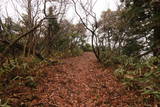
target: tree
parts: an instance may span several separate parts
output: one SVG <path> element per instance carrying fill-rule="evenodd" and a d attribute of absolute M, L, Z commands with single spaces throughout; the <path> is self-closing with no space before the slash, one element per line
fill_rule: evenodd
<path fill-rule="evenodd" d="M 54 44 L 55 40 L 54 40 L 56 37 L 59 30 L 59 24 L 58 24 L 56 16 L 53 15 L 53 11 L 54 12 L 52 7 L 49 7 L 48 12 L 48 17 L 47 22 L 48 20 L 47 25 L 47 32 L 48 32 L 46 36 L 46 50 L 45 48 L 46 52 L 46 55 L 50 55 L 53 49 Z"/>
<path fill-rule="evenodd" d="M 101 43 L 101 46 L 106 47 L 111 50 L 115 48 L 122 48 L 122 46 L 124 41 L 125 35 L 126 37 L 125 30 L 126 30 L 124 25 L 121 23 L 123 22 L 120 18 L 121 11 L 119 10 L 115 11 L 111 11 L 110 9 L 108 10 L 103 12 L 101 18 L 99 22 L 99 34 L 101 35 L 100 38 L 101 38 L 99 42 Z"/>
<path fill-rule="evenodd" d="M 26 18 L 24 18 L 26 30 L 29 31 L 32 27 L 36 25 L 36 20 L 38 19 L 36 19 L 38 11 L 39 11 L 39 7 L 40 5 L 39 1 L 34 2 L 34 0 L 26 0 L 25 2 L 24 0 L 24 5 L 26 2 L 26 11 L 27 15 L 26 13 Z M 35 37 L 36 31 L 31 32 L 28 36 L 27 34 L 27 39 L 24 50 L 24 54 L 25 56 L 29 56 L 31 54 L 35 55 L 33 54 L 35 54 L 36 42 Z M 33 12 L 36 11 L 35 13 Z"/>
<path fill-rule="evenodd" d="M 149 46 L 150 47 L 149 50 L 146 50 L 147 52 L 145 53 L 148 53 L 148 51 L 152 52 L 154 56 L 159 56 L 160 54 L 160 20 L 160 13 L 159 15 L 160 7 L 160 2 L 157 0 L 126 0 L 122 0 L 123 3 L 126 10 L 124 17 L 128 19 L 128 22 L 130 26 L 131 32 L 135 35 L 139 36 L 139 38 L 141 38 L 145 39 L 147 46 L 147 47 Z"/>
<path fill-rule="evenodd" d="M 44 0 L 44 5 L 43 3 L 44 9 L 42 9 L 44 14 L 44 17 L 41 16 L 43 16 L 40 10 L 41 9 L 40 6 L 41 1 L 33 0 L 17 0 L 16 2 L 20 2 L 19 3 L 19 4 L 23 4 L 23 7 L 25 7 L 25 10 L 23 14 L 16 9 L 16 5 L 14 5 L 15 2 L 11 1 L 15 7 L 15 11 L 19 14 L 19 22 L 14 22 L 16 23 L 15 25 L 13 21 L 12 24 L 9 23 L 5 25 L 7 25 L 6 27 L 1 20 L 0 26 L 1 25 L 3 29 L 2 30 L 9 35 L 10 35 L 7 29 L 7 27 L 8 27 L 12 34 L 13 28 L 14 28 L 16 32 L 14 32 L 15 34 L 14 38 L 13 38 L 9 41 L 0 40 L 0 42 L 7 43 L 7 47 L 4 49 L 3 54 L 2 56 L 7 57 L 7 53 L 9 53 L 11 48 L 16 48 L 15 45 L 15 44 L 19 44 L 19 46 L 23 47 L 25 56 L 32 55 L 38 55 L 40 59 L 44 59 L 39 52 L 39 50 L 37 50 L 40 46 L 41 45 L 37 43 L 39 43 L 42 41 L 44 36 L 41 32 L 42 28 L 46 29 L 44 24 L 44 20 L 49 20 L 54 19 L 53 17 L 49 17 L 46 13 L 45 11 L 47 7 L 46 3 L 49 2 L 56 2 L 59 4 L 59 8 L 61 9 L 56 10 L 57 13 L 53 15 L 57 16 L 55 17 L 60 16 L 61 21 L 63 18 L 62 16 L 65 14 L 66 6 L 67 5 L 65 0 L 57 1 L 50 1 Z M 58 27 L 56 27 L 53 29 L 49 30 L 52 32 L 56 32 L 57 30 L 54 29 Z M 19 29 L 15 29 L 15 27 L 18 28 Z M 19 26 L 17 27 L 16 26 L 19 24 Z M 13 26 L 11 28 L 10 24 L 11 25 Z M 5 22 L 9 22 L 9 19 L 8 21 Z M 47 31 L 49 29 L 45 30 Z M 39 18 L 42 17 L 41 19 Z M 41 44 L 44 45 L 46 44 Z M 48 28 L 50 27 L 46 27 Z M 57 22 L 57 19 L 56 20 Z"/>
<path fill-rule="evenodd" d="M 91 42 L 93 51 L 97 59 L 101 62 L 100 55 L 100 50 L 98 44 L 98 36 L 97 32 L 98 28 L 98 23 L 96 15 L 93 10 L 94 7 L 96 3 L 97 2 L 93 3 L 92 4 L 92 0 L 91 1 L 89 0 L 85 1 L 87 2 L 83 2 L 80 0 L 74 1 L 76 0 L 72 0 L 72 2 L 74 6 L 75 11 L 77 15 L 80 19 L 80 20 L 83 25 L 91 34 Z M 83 12 L 84 16 L 79 13 L 77 9 L 77 4 L 79 4 Z"/>

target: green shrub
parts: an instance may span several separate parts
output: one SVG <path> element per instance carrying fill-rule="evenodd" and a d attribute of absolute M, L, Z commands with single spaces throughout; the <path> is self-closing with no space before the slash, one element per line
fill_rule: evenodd
<path fill-rule="evenodd" d="M 82 55 L 83 51 L 83 50 L 78 47 L 71 50 L 71 52 L 72 56 L 77 56 Z"/>
<path fill-rule="evenodd" d="M 102 62 L 105 66 L 109 66 L 122 65 L 125 67 L 130 66 L 134 66 L 136 61 L 137 61 L 137 59 L 133 57 L 129 57 L 125 55 L 121 55 L 117 52 L 119 51 L 115 49 L 113 50 L 105 49 L 107 50 L 104 50 L 100 52 L 101 54 L 100 53 L 100 58 Z"/>
<path fill-rule="evenodd" d="M 28 81 L 29 85 L 31 83 L 34 88 L 35 85 L 35 81 L 31 81 L 31 78 L 29 82 L 29 79 L 24 79 L 27 77 L 31 75 L 32 75 L 33 72 L 31 72 L 35 70 L 33 69 L 36 69 L 39 65 L 43 64 L 38 59 L 33 57 L 27 58 L 20 57 L 20 58 L 13 59 L 9 59 L 9 61 L 4 64 L 4 67 L 0 67 L 0 89 L 2 89 L 11 85 L 12 84 L 11 81 L 22 79 L 23 80 Z M 33 82 L 34 84 L 32 84 Z"/>
<path fill-rule="evenodd" d="M 119 67 L 119 68 L 114 71 L 115 76 L 119 79 L 125 84 L 127 88 L 131 90 L 135 90 L 140 93 L 141 97 L 142 95 L 143 100 L 147 105 L 150 102 L 154 103 L 153 102 L 152 100 L 154 100 L 154 102 L 159 102 L 160 100 L 160 68 L 159 66 L 155 66 L 154 63 L 157 62 L 159 63 L 159 58 L 151 57 L 148 59 L 144 60 L 139 60 L 139 62 L 133 60 L 133 58 L 128 58 L 124 64 L 120 66 Z M 128 68 L 128 67 L 132 67 L 133 69 Z"/>
<path fill-rule="evenodd" d="M 85 46 L 82 46 L 83 51 L 88 52 L 92 51 L 92 46 L 89 44 L 85 44 Z"/>
<path fill-rule="evenodd" d="M 114 75 L 119 79 L 123 79 L 125 74 L 125 69 L 124 69 L 121 67 L 119 68 L 114 71 Z"/>
<path fill-rule="evenodd" d="M 114 66 L 112 65 L 117 64 L 120 62 L 116 59 L 115 55 L 116 57 L 116 53 L 113 51 L 107 49 L 105 50 L 100 51 L 100 58 L 102 63 L 106 66 Z"/>

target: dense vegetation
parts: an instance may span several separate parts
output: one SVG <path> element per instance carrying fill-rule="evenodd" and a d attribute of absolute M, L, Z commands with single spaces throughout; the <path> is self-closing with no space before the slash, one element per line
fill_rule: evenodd
<path fill-rule="evenodd" d="M 135 0 L 124 0 L 118 10 L 113 12 L 109 10 L 103 13 L 100 23 L 102 27 L 100 28 L 100 32 L 104 36 L 100 37 L 100 45 L 101 53 L 100 57 L 105 66 L 112 66 L 117 68 L 114 73 L 128 88 L 129 90 L 133 90 L 137 91 L 140 95 L 142 100 L 136 103 L 142 103 L 146 106 L 150 106 L 154 104 L 159 104 L 160 98 L 160 88 L 159 84 L 160 80 L 159 81 L 160 69 L 160 57 L 159 59 L 160 51 L 160 44 L 159 40 L 160 34 L 160 2 L 152 0 L 139 1 Z M 108 43 L 105 45 L 103 44 Z"/>
<path fill-rule="evenodd" d="M 61 58 L 81 55 L 84 52 L 89 51 L 93 51 L 99 62 L 103 64 L 106 67 L 113 67 L 115 76 L 125 85 L 128 90 L 134 90 L 140 96 L 136 103 L 143 103 L 144 106 L 150 107 L 153 105 L 158 105 L 160 101 L 160 51 L 160 1 L 156 0 L 121 0 L 121 4 L 116 11 L 108 10 L 102 13 L 100 20 L 97 20 L 96 16 L 92 10 L 94 6 L 88 2 L 83 4 L 81 0 L 78 2 L 85 15 L 81 15 L 78 11 L 74 0 L 69 1 L 65 0 L 58 1 L 54 0 L 47 1 L 47 0 L 38 1 L 34 0 L 22 0 L 21 4 L 25 5 L 25 13 L 19 13 L 19 20 L 15 21 L 11 16 L 4 17 L 0 16 L 0 90 L 4 90 L 7 88 L 12 88 L 22 81 L 25 86 L 33 88 L 38 84 L 37 80 L 42 74 L 35 72 L 40 68 L 45 66 L 58 64 L 61 63 Z M 73 5 L 76 13 L 80 19 L 79 23 L 75 24 L 64 18 L 67 12 L 67 8 L 71 2 Z M 0 106 L 3 106 L 6 100 L 5 98 L 2 104 L 0 100 Z M 12 84 L 13 81 L 17 81 L 17 84 Z M 51 6 L 47 6 L 49 2 Z M 42 10 L 41 7 L 45 7 Z"/>

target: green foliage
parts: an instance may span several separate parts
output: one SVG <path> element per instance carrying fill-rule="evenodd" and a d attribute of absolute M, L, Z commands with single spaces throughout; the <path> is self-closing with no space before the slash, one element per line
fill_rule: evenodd
<path fill-rule="evenodd" d="M 119 79 L 123 79 L 125 74 L 125 70 L 121 67 L 117 69 L 114 71 L 115 76 Z"/>
<path fill-rule="evenodd" d="M 123 65 L 127 67 L 132 66 L 130 65 L 134 66 L 134 62 L 138 61 L 136 60 L 138 59 L 131 57 L 126 56 L 128 55 L 120 55 L 118 51 L 118 49 L 116 49 L 112 50 L 113 51 L 109 50 L 101 51 L 100 60 L 101 58 L 102 63 L 106 66 L 122 65 Z"/>
<path fill-rule="evenodd" d="M 139 55 L 140 51 L 143 47 L 141 44 L 140 46 L 140 44 L 136 39 L 132 38 L 133 39 L 129 39 L 125 42 L 127 42 L 125 46 L 122 48 L 122 53 L 125 55 L 130 56 L 134 56 Z"/>
<path fill-rule="evenodd" d="M 160 53 L 158 49 L 160 48 L 160 40 L 159 36 L 160 30 L 160 16 L 159 18 L 160 14 L 159 15 L 160 8 L 159 1 L 155 0 L 150 0 L 142 1 L 144 0 L 139 1 L 133 0 L 123 0 L 124 8 L 125 12 L 124 10 L 123 18 L 127 20 L 126 22 L 128 25 L 128 33 L 130 33 L 132 37 L 136 37 L 140 39 L 141 37 L 141 40 L 145 41 L 145 45 L 143 44 L 141 44 L 153 51 L 153 55 L 155 56 L 159 56 Z M 146 39 L 148 40 L 144 40 L 144 36 Z M 137 47 L 135 44 L 135 48 Z M 134 49 L 134 47 L 131 48 Z"/>
<path fill-rule="evenodd" d="M 114 75 L 125 84 L 126 88 L 130 90 L 134 90 L 140 94 L 142 98 L 142 102 L 143 102 L 146 104 L 160 101 L 160 84 L 159 86 L 160 78 L 160 66 L 157 65 L 157 66 L 154 64 L 160 63 L 160 58 L 158 57 L 150 57 L 146 59 L 138 59 L 134 57 L 129 57 L 125 55 L 118 55 L 118 53 L 115 49 L 115 51 L 113 51 L 107 50 L 109 51 L 105 51 L 101 52 L 101 58 L 105 66 L 112 66 L 118 68 L 114 71 Z M 154 102 L 153 100 L 154 98 Z M 118 66 L 115 66 L 116 65 Z"/>
<path fill-rule="evenodd" d="M 146 102 L 147 105 L 150 102 L 155 102 L 160 101 L 160 83 L 159 85 L 160 79 L 160 68 L 159 66 L 155 66 L 154 63 L 157 62 L 159 63 L 160 61 L 160 59 L 156 57 L 152 57 L 146 60 L 140 60 L 137 62 L 132 61 L 128 61 L 128 63 L 124 65 L 120 65 L 118 69 L 116 69 L 114 73 L 116 77 L 120 79 L 126 86 L 129 90 L 135 90 L 140 93 L 143 99 L 143 102 Z M 133 69 L 130 69 L 131 68 Z M 155 101 L 152 101 L 153 100 Z"/>
<path fill-rule="evenodd" d="M 81 48 L 78 47 L 71 50 L 72 57 L 73 56 L 77 56 L 82 55 L 83 51 Z"/>
<path fill-rule="evenodd" d="M 8 105 L 8 102 L 7 102 L 3 104 L 1 102 L 1 98 L 0 100 L 0 107 L 10 107 L 12 106 Z"/>
<path fill-rule="evenodd" d="M 88 51 L 92 51 L 92 49 L 91 45 L 87 43 L 88 44 L 86 44 L 83 46 L 82 47 L 83 51 L 88 52 Z"/>
<path fill-rule="evenodd" d="M 101 54 L 100 55 L 101 62 L 106 66 L 112 66 L 116 64 L 119 64 L 119 62 L 117 58 L 118 57 L 114 57 L 117 55 L 116 49 L 115 51 L 112 51 L 108 49 L 100 51 Z"/>
<path fill-rule="evenodd" d="M 43 64 L 43 63 L 38 60 L 40 59 L 34 58 L 24 58 L 20 57 L 22 58 L 10 59 L 9 60 L 9 61 L 5 63 L 3 67 L 0 67 L 0 89 L 2 89 L 8 87 L 8 86 L 12 86 L 12 81 L 16 81 L 21 80 L 26 82 L 24 84 L 29 87 L 34 87 L 32 88 L 36 87 L 36 80 L 35 82 L 34 77 L 31 76 L 34 70 L 36 69 Z"/>
<path fill-rule="evenodd" d="M 33 77 L 32 76 L 28 76 L 24 79 L 26 79 L 25 84 L 25 86 L 32 88 L 34 88 L 38 85 L 37 84 Z"/>

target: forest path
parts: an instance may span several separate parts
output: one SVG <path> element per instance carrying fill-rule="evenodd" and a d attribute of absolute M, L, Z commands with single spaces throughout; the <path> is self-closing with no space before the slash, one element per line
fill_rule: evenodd
<path fill-rule="evenodd" d="M 32 101 L 32 105 L 37 105 L 38 107 L 41 105 L 45 107 L 129 107 L 128 103 L 129 104 L 133 106 L 135 96 L 132 92 L 128 92 L 124 87 L 113 75 L 113 73 L 111 69 L 105 69 L 97 62 L 96 58 L 93 53 L 85 53 L 81 56 L 64 59 L 64 64 L 54 66 L 46 67 L 43 69 L 41 69 L 45 74 L 44 78 L 41 81 L 37 88 L 36 94 L 38 98 Z"/>

